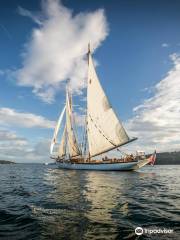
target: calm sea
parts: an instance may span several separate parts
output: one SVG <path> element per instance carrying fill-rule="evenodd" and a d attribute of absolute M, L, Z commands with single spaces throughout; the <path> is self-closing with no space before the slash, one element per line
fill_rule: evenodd
<path fill-rule="evenodd" d="M 22 239 L 26 240 L 41 239 L 100 239 L 104 240 L 115 239 L 180 239 L 180 166 L 162 166 L 146 167 L 139 172 L 97 172 L 53 169 L 52 167 L 39 164 L 18 164 L 14 165 L 0 165 L 0 239 L 9 240 L 15 240 Z M 165 229 L 172 230 L 174 233 L 146 233 L 140 236 L 136 235 L 134 231 L 136 227 L 140 227 L 150 230 Z"/>

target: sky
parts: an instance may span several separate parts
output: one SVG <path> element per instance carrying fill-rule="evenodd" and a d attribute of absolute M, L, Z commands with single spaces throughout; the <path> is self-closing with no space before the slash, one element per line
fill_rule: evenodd
<path fill-rule="evenodd" d="M 105 91 L 113 107 L 123 123 L 130 137 L 138 137 L 138 140 L 124 147 L 123 151 L 143 150 L 149 154 L 155 149 L 159 152 L 180 150 L 180 17 L 180 1 L 139 1 L 123 0 L 118 1 L 98 0 L 100 1 L 66 0 L 61 1 L 55 0 L 32 1 L 16 0 L 0 0 L 0 17 L 0 159 L 11 160 L 18 162 L 49 162 L 49 145 L 52 137 L 55 124 L 64 105 L 66 80 L 70 80 L 74 98 L 76 117 L 80 126 L 83 118 L 85 102 L 85 91 L 87 76 L 87 61 L 86 57 L 88 41 L 90 42 L 98 75 Z"/>

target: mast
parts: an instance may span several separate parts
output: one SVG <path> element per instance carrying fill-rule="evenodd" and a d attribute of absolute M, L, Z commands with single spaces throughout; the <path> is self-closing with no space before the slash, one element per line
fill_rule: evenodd
<path fill-rule="evenodd" d="M 87 96 L 87 132 L 89 151 L 89 158 L 96 156 L 114 149 L 133 141 L 137 139 L 135 138 L 130 139 L 121 122 L 118 118 L 111 105 L 101 85 L 95 70 L 89 44 L 88 47 L 88 73 Z"/>
<path fill-rule="evenodd" d="M 89 147 L 88 130 L 89 132 L 88 125 L 88 86 L 87 89 L 87 104 L 86 119 L 86 137 L 85 135 L 88 147 L 88 159 L 90 162 L 91 157 Z M 89 60 L 91 52 L 90 43 L 89 41 L 88 46 L 88 51 L 87 55 L 88 61 L 88 71 L 89 69 L 89 62 L 90 64 Z M 89 75 L 89 70 L 88 72 L 88 77 Z"/>

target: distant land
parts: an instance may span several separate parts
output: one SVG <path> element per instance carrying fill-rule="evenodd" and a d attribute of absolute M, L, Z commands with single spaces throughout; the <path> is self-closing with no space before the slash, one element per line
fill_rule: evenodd
<path fill-rule="evenodd" d="M 15 162 L 6 160 L 0 160 L 0 164 L 15 164 Z"/>
<path fill-rule="evenodd" d="M 174 152 L 169 152 L 157 153 L 157 157 L 156 162 L 155 164 L 160 165 L 180 165 L 180 151 L 176 151 Z"/>

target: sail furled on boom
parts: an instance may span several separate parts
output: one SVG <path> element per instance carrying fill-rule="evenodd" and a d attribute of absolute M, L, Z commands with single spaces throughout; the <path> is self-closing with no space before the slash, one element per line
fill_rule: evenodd
<path fill-rule="evenodd" d="M 54 153 L 53 152 L 54 145 L 55 145 L 57 141 L 57 137 L 59 130 L 60 129 L 63 118 L 65 111 L 66 107 L 65 105 L 60 115 L 54 131 L 54 134 L 51 142 L 50 149 L 50 154 Z"/>
<path fill-rule="evenodd" d="M 65 125 L 61 140 L 58 150 L 58 157 L 60 157 L 60 158 L 65 156 L 66 154 L 66 136 L 67 134 L 66 129 L 66 125 Z"/>
<path fill-rule="evenodd" d="M 67 90 L 66 97 L 66 121 L 67 137 L 67 141 L 68 149 L 70 157 L 74 157 L 80 155 L 80 151 L 76 137 L 74 133 L 73 127 L 72 114 L 72 100 L 70 96 L 68 91 Z"/>
<path fill-rule="evenodd" d="M 87 97 L 87 130 L 89 150 L 90 156 L 95 156 L 108 151 L 117 147 L 125 144 L 131 141 L 128 136 L 122 124 L 116 115 L 110 104 L 106 95 L 100 83 L 94 67 L 92 56 L 89 51 L 88 58 L 88 74 Z"/>

